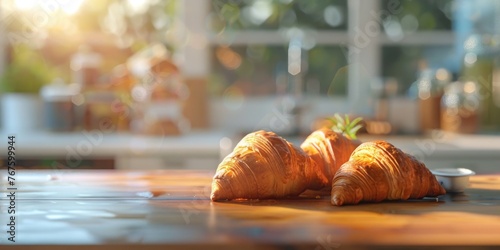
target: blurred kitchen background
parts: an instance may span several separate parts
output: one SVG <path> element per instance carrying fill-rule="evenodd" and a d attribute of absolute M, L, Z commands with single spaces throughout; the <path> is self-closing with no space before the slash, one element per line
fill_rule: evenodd
<path fill-rule="evenodd" d="M 196 168 L 215 169 L 221 157 L 227 154 L 244 134 L 259 129 L 272 130 L 298 144 L 314 129 L 329 125 L 325 119 L 337 113 L 363 117 L 365 126 L 360 136 L 362 140 L 384 138 L 415 155 L 430 167 L 467 167 L 482 173 L 500 171 L 500 42 L 500 2 L 493 0 L 314 0 L 53 0 L 1 0 L 0 5 L 0 116 L 2 136 L 17 135 L 16 154 L 19 167 L 61 169 L 84 168 L 148 169 L 153 168 Z"/>

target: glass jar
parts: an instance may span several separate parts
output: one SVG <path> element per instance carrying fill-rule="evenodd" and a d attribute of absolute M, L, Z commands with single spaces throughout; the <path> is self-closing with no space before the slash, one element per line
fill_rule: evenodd
<path fill-rule="evenodd" d="M 180 70 L 172 60 L 164 46 L 160 44 L 157 44 L 147 48 L 135 55 L 129 60 L 128 64 L 132 73 L 139 79 L 138 83 L 132 88 L 131 95 L 134 102 L 134 107 L 133 118 L 131 124 L 131 129 L 133 132 L 151 135 L 180 135 L 188 132 L 190 128 L 190 123 L 184 114 L 184 107 L 190 93 L 188 88 L 181 76 Z"/>
<path fill-rule="evenodd" d="M 76 83 L 70 84 L 66 84 L 60 79 L 56 79 L 53 83 L 45 86 L 39 91 L 43 101 L 43 116 L 44 128 L 51 131 L 64 132 L 73 131 L 76 125 L 77 119 L 77 105 L 71 100 L 76 96 L 80 94 L 80 88 Z"/>
<path fill-rule="evenodd" d="M 102 63 L 102 59 L 100 54 L 93 52 L 89 46 L 81 45 L 77 52 L 77 53 L 72 56 L 70 65 L 72 72 L 72 81 L 80 85 L 81 89 L 84 90 L 87 88 L 91 88 L 97 84 L 98 84 L 100 75 L 101 75 L 100 68 Z"/>
<path fill-rule="evenodd" d="M 451 76 L 450 72 L 442 68 L 437 70 L 429 69 L 422 70 L 419 77 L 416 82 L 413 83 L 410 89 L 410 95 L 415 97 L 418 101 L 420 124 L 420 129 L 423 131 L 441 128 L 441 101 L 444 91 L 444 89 L 450 81 Z"/>
<path fill-rule="evenodd" d="M 480 129 L 484 131 L 500 131 L 500 42 L 500 36 L 489 34 L 475 34 L 468 37 L 464 43 L 464 49 L 465 53 L 463 61 L 463 69 L 462 74 L 465 79 L 475 82 L 478 88 L 478 92 L 480 99 L 480 106 L 479 117 Z"/>
<path fill-rule="evenodd" d="M 441 107 L 442 111 L 441 118 L 442 129 L 446 131 L 461 133 L 473 133 L 477 132 L 479 123 L 480 98 L 479 93 L 479 88 L 477 82 L 471 81 L 459 82 L 455 82 L 447 86 L 441 102 Z"/>

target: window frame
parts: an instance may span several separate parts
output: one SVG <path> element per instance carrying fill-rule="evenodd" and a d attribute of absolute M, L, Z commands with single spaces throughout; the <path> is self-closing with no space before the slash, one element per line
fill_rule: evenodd
<path fill-rule="evenodd" d="M 347 46 L 350 50 L 354 49 L 360 53 L 350 53 L 348 60 L 350 66 L 347 99 L 353 108 L 350 112 L 365 114 L 371 113 L 356 103 L 364 103 L 368 98 L 369 89 L 360 82 L 359 75 L 364 74 L 370 77 L 381 77 L 380 63 L 382 62 L 381 53 L 383 46 L 390 45 L 416 45 L 421 46 L 444 45 L 454 45 L 456 34 L 452 31 L 417 31 L 411 34 L 406 34 L 402 40 L 398 41 L 392 40 L 380 30 L 376 36 L 369 37 L 369 44 L 361 48 L 355 42 L 357 32 L 362 27 L 366 28 L 375 23 L 380 24 L 374 13 L 380 13 L 380 0 L 363 1 L 359 0 L 348 0 L 348 26 L 346 31 L 315 30 L 313 35 L 317 44 L 326 45 Z M 195 54 L 188 52 L 194 48 L 188 44 L 183 50 L 183 68 L 188 77 L 205 76 L 209 75 L 211 69 L 210 60 L 210 51 L 212 46 L 228 44 L 235 45 L 254 45 L 258 44 L 281 45 L 289 43 L 289 39 L 276 30 L 244 30 L 232 32 L 228 35 L 224 34 L 218 35 L 206 29 L 205 17 L 210 13 L 210 1 L 185 0 L 180 2 L 180 20 L 184 23 L 190 34 L 198 32 L 205 35 L 206 44 L 201 53 Z M 356 62 L 362 62 L 362 66 L 355 66 Z M 200 69 L 194 72 L 188 67 Z"/>

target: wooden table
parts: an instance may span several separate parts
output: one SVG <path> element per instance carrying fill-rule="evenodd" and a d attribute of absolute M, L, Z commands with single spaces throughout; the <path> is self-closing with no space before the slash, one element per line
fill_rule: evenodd
<path fill-rule="evenodd" d="M 139 249 L 166 249 L 164 246 L 197 249 L 201 247 L 217 249 L 228 248 L 249 249 L 253 248 L 286 249 L 361 249 L 367 247 L 412 247 L 419 250 L 422 246 L 447 246 L 454 249 L 458 246 L 485 247 L 500 246 L 500 176 L 471 176 L 471 186 L 465 193 L 440 197 L 439 202 L 431 201 L 389 202 L 340 207 L 330 206 L 329 197 L 300 197 L 296 199 L 214 203 L 209 200 L 210 186 L 213 172 L 176 170 L 154 171 L 133 171 L 91 170 L 87 171 L 65 170 L 56 171 L 42 170 L 34 171 L 18 170 L 16 174 L 16 243 L 10 243 L 5 229 L 10 219 L 7 213 L 10 202 L 7 196 L 8 182 L 2 181 L 1 217 L 0 244 L 24 245 L 23 249 L 124 249 L 124 245 L 141 245 Z M 7 170 L 2 170 L 3 181 Z"/>

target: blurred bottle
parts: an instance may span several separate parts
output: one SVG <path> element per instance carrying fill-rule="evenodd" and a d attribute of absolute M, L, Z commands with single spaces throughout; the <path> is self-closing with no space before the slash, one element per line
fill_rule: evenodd
<path fill-rule="evenodd" d="M 153 44 L 128 59 L 127 65 L 133 76 L 139 79 L 138 83 L 131 90 L 134 109 L 132 116 L 131 129 L 133 132 L 151 135 L 179 135 L 187 133 L 190 129 L 190 121 L 184 116 L 183 109 L 188 99 L 190 92 L 183 79 L 177 66 L 172 60 L 168 50 L 161 44 Z"/>
<path fill-rule="evenodd" d="M 478 87 L 477 83 L 472 81 L 467 81 L 465 82 L 455 82 L 446 87 L 441 104 L 442 110 L 441 121 L 443 130 L 459 133 L 475 133 L 478 129 L 480 98 L 479 99 Z"/>
<path fill-rule="evenodd" d="M 72 81 L 80 85 L 82 89 L 94 86 L 98 83 L 100 75 L 101 57 L 98 53 L 93 52 L 89 46 L 81 45 L 78 50 L 72 57 L 70 66 L 73 73 L 72 76 Z"/>
<path fill-rule="evenodd" d="M 463 78 L 477 83 L 479 99 L 481 100 L 480 105 L 479 117 L 481 130 L 486 131 L 496 131 L 500 130 L 500 36 L 487 34 L 475 34 L 470 36 L 465 40 L 464 47 L 463 69 L 462 72 Z"/>
<path fill-rule="evenodd" d="M 77 96 L 80 92 L 79 86 L 75 84 L 65 84 L 61 79 L 57 79 L 52 83 L 41 88 L 40 94 L 43 100 L 44 126 L 47 130 L 60 132 L 67 131 L 72 131 L 75 127 L 77 120 L 75 111 L 77 107 L 73 101 L 73 97 Z"/>
<path fill-rule="evenodd" d="M 410 94 L 416 97 L 418 101 L 420 122 L 420 130 L 423 131 L 441 128 L 441 101 L 444 91 L 445 86 L 450 82 L 451 76 L 450 72 L 445 69 L 439 69 L 435 70 L 426 68 L 425 62 L 421 62 L 421 67 L 422 69 L 418 79 L 413 83 L 410 89 Z"/>

